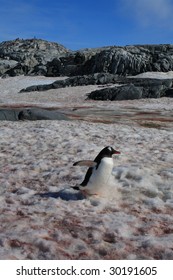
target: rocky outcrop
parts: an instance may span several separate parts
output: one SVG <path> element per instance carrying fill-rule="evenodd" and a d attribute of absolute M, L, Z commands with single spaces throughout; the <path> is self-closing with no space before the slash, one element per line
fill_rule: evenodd
<path fill-rule="evenodd" d="M 44 40 L 36 39 L 29 39 L 25 40 L 21 39 L 15 39 L 17 40 L 1 42 L 0 47 L 0 75 L 6 75 L 13 76 L 22 74 L 33 75 L 47 75 L 47 63 L 51 61 L 56 57 L 58 58 L 59 56 L 64 55 L 69 51 L 63 46 L 59 44 L 50 42 Z"/>
<path fill-rule="evenodd" d="M 138 99 L 142 98 L 142 88 L 138 87 L 136 87 L 132 84 L 128 85 L 122 86 L 117 87 L 101 89 L 102 90 L 97 90 L 92 92 L 88 95 L 88 99 L 101 100 L 105 101 L 106 100 L 112 100 L 110 101 L 117 100 L 129 100 Z"/>
<path fill-rule="evenodd" d="M 160 71 L 165 72 L 173 70 L 173 45 L 169 44 L 161 45 L 140 45 L 120 47 L 120 46 L 105 47 L 89 49 L 84 49 L 76 51 L 71 51 L 59 44 L 36 39 L 31 39 L 25 40 L 17 39 L 13 41 L 2 42 L 0 45 L 0 76 L 7 76 L 5 75 L 13 76 L 22 74 L 29 75 L 62 76 L 76 76 L 87 75 L 101 72 L 115 74 L 120 76 L 137 75 L 137 74 L 149 71 Z"/>
<path fill-rule="evenodd" d="M 10 72 L 8 71 L 12 71 L 10 70 L 14 68 L 18 65 L 18 62 L 14 60 L 12 60 L 0 59 L 0 75 L 5 75 L 3 74 Z"/>
<path fill-rule="evenodd" d="M 50 84 L 34 85 L 23 89 L 19 92 L 21 92 L 42 91 L 59 88 L 62 88 L 71 86 L 75 86 L 94 85 L 100 85 L 114 83 L 118 81 L 118 76 L 112 74 L 106 73 L 97 73 L 90 75 L 76 76 L 68 78 L 64 80 L 58 80 Z"/>
<path fill-rule="evenodd" d="M 71 77 L 64 80 L 58 80 L 50 84 L 36 85 L 30 86 L 21 90 L 20 92 L 43 91 L 47 90 L 72 86 L 98 85 L 106 85 L 106 88 L 97 90 L 90 93 L 87 98 L 97 100 L 124 100 L 146 98 L 159 98 L 165 96 L 172 97 L 173 87 L 173 79 L 154 79 L 150 78 L 126 77 L 120 77 L 116 75 L 105 73 L 94 73 L 96 74 Z M 115 83 L 116 87 L 112 87 Z M 111 87 L 107 86 L 111 85 Z"/>
<path fill-rule="evenodd" d="M 149 71 L 161 71 L 166 72 L 173 69 L 173 45 L 135 45 L 137 46 L 114 47 L 104 50 L 94 56 L 84 65 L 83 70 L 85 73 L 104 72 L 108 72 L 113 74 L 124 75 L 137 75 L 137 74 Z"/>
<path fill-rule="evenodd" d="M 47 76 L 76 76 L 88 74 L 92 73 L 96 73 L 96 71 L 92 72 L 90 68 L 88 70 L 87 66 L 87 62 L 91 60 L 92 57 L 94 57 L 103 50 L 108 50 L 111 48 L 109 47 L 104 47 L 102 48 L 85 49 L 81 50 L 72 52 L 68 52 L 65 56 L 62 56 L 58 58 L 53 59 L 52 61 L 47 63 Z"/>
<path fill-rule="evenodd" d="M 171 79 L 167 80 L 152 79 L 142 78 L 144 79 L 132 78 L 123 78 L 125 79 L 121 79 L 121 83 L 125 83 L 125 85 L 122 85 L 109 88 L 102 89 L 94 91 L 89 94 L 88 95 L 88 99 L 99 100 L 128 100 L 132 99 L 149 98 L 158 98 L 162 97 L 167 96 L 171 97 L 172 91 L 173 82 Z"/>
<path fill-rule="evenodd" d="M 116 46 L 97 49 L 91 50 L 93 49 L 81 50 L 76 52 L 72 52 L 65 56 L 51 62 L 47 64 L 48 73 L 52 75 L 65 75 L 69 76 L 78 75 L 83 75 L 97 73 L 102 73 L 100 72 L 115 74 L 122 76 L 131 75 L 137 75 L 137 74 L 149 71 L 160 71 L 165 72 L 173 70 L 173 45 L 166 44 L 168 45 L 142 45 L 119 47 Z"/>

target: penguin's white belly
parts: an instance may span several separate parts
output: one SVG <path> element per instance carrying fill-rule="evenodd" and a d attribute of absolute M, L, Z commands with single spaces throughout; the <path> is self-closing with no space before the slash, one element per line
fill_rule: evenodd
<path fill-rule="evenodd" d="M 106 158 L 102 159 L 97 169 L 94 166 L 93 172 L 87 185 L 85 189 L 89 194 L 97 194 L 101 192 L 105 189 L 106 189 L 109 184 L 110 184 L 112 179 L 113 179 L 112 173 L 113 165 L 113 159 L 111 158 Z"/>

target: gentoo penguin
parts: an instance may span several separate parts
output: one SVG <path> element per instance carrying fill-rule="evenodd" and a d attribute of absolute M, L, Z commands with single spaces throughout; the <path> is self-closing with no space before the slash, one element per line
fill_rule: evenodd
<path fill-rule="evenodd" d="M 94 160 L 94 161 L 87 160 L 75 162 L 72 166 L 85 166 L 83 165 L 89 166 L 84 179 L 82 183 L 78 186 L 73 187 L 73 189 L 79 190 L 86 194 L 90 195 L 94 195 L 98 194 L 107 188 L 107 186 L 111 183 L 111 179 L 113 179 L 112 171 L 113 167 L 113 160 L 112 156 L 115 154 L 120 154 L 120 152 L 115 150 L 112 147 L 108 146 L 103 149 L 102 149 Z"/>

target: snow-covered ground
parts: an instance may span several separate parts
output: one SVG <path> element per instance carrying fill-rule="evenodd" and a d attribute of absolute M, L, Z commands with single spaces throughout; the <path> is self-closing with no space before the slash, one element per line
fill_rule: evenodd
<path fill-rule="evenodd" d="M 166 122 L 147 122 L 143 123 L 121 117 L 121 122 L 107 124 L 99 122 L 75 120 L 69 121 L 0 122 L 0 259 L 173 259 L 173 126 L 172 121 Z M 47 107 L 87 107 L 120 110 L 135 108 L 139 110 L 154 111 L 160 110 L 171 116 L 173 107 L 173 100 L 169 98 L 112 102 L 93 101 L 85 100 L 87 94 L 97 86 L 80 87 L 51 90 L 46 92 L 18 93 L 20 89 L 44 79 L 49 83 L 49 78 L 31 77 L 16 77 L 0 80 L 0 95 L 1 105 L 20 104 L 37 104 Z M 114 175 L 114 186 L 104 197 L 94 196 L 83 199 L 76 193 L 71 191 L 70 187 L 81 182 L 86 172 L 86 167 L 74 167 L 73 163 L 81 159 L 88 159 L 93 160 L 99 151 L 108 144 L 120 151 L 121 155 L 115 158 Z"/>

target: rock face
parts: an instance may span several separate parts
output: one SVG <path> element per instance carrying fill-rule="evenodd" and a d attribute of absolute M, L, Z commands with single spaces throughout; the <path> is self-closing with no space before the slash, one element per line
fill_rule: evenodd
<path fill-rule="evenodd" d="M 47 75 L 47 63 L 57 57 L 64 55 L 69 51 L 65 47 L 59 44 L 46 41 L 38 39 L 29 39 L 25 40 L 17 39 L 13 41 L 5 41 L 0 44 L 0 75 L 5 75 L 14 76 L 22 74 L 35 75 Z"/>
<path fill-rule="evenodd" d="M 116 87 L 102 89 L 91 92 L 88 96 L 88 99 L 99 100 L 125 100 L 145 98 L 156 98 L 165 97 L 163 96 L 171 97 L 173 81 L 171 79 L 167 80 L 152 79 L 142 78 L 144 79 L 134 78 L 125 78 L 121 79 L 121 86 L 114 86 Z M 122 83 L 126 83 L 123 86 Z"/>
<path fill-rule="evenodd" d="M 128 85 L 122 86 L 117 87 L 109 88 L 106 88 L 101 90 L 97 90 L 92 92 L 88 95 L 88 99 L 101 100 L 105 101 L 106 100 L 112 100 L 110 101 L 117 100 L 129 100 L 138 99 L 142 98 L 142 88 L 138 87 L 136 87 L 132 84 Z"/>
<path fill-rule="evenodd" d="M 47 76 L 76 76 L 88 74 L 92 73 L 96 73 L 98 71 L 92 71 L 92 70 L 87 63 L 89 61 L 103 50 L 108 50 L 111 48 L 109 47 L 104 47 L 106 48 L 101 48 L 85 49 L 77 51 L 72 52 L 68 52 L 65 56 L 62 56 L 57 59 L 58 58 L 53 59 L 52 61 L 47 63 Z"/>
<path fill-rule="evenodd" d="M 103 72 L 108 73 L 126 76 L 127 75 L 137 75 L 137 74 L 149 71 L 160 71 L 165 72 L 173 70 L 173 45 L 140 45 L 138 46 L 115 47 L 110 47 L 94 49 L 80 50 L 76 52 L 72 52 L 68 53 L 65 57 L 61 56 L 58 60 L 56 59 L 51 62 L 47 64 L 47 75 L 56 76 L 65 75 L 69 76 L 80 75 L 84 75 Z"/>
<path fill-rule="evenodd" d="M 162 45 L 140 45 L 120 47 L 117 46 L 88 49 L 84 49 L 76 51 L 71 51 L 59 44 L 36 39 L 31 39 L 25 40 L 17 39 L 13 41 L 2 42 L 0 45 L 0 76 L 7 76 L 5 75 L 13 76 L 22 74 L 29 75 L 62 76 L 76 76 L 87 75 L 101 72 L 115 74 L 120 76 L 133 75 L 149 71 L 160 71 L 165 72 L 173 70 L 173 45 L 168 44 Z"/>
<path fill-rule="evenodd" d="M 166 72 L 173 69 L 173 45 L 141 45 L 137 46 L 115 47 L 110 47 L 109 49 L 103 50 L 99 53 L 92 57 L 84 66 L 84 70 L 85 74 L 88 70 L 90 73 L 97 72 L 107 72 L 120 75 L 137 75 L 137 74 L 149 71 L 161 71 Z"/>
<path fill-rule="evenodd" d="M 65 76 L 69 76 L 69 78 L 62 80 L 58 80 L 51 84 L 41 85 L 35 85 L 20 91 L 40 91 L 70 86 L 95 85 L 116 84 L 116 86 L 102 89 L 89 93 L 88 98 L 99 100 L 118 100 L 127 99 L 150 98 L 159 98 L 163 96 L 173 97 L 173 90 L 172 79 L 163 80 L 159 79 L 138 78 L 133 76 L 140 73 L 153 71 L 166 72 L 173 70 L 173 45 L 142 45 L 119 47 L 116 46 L 91 49 L 85 49 L 77 51 L 71 51 L 59 44 L 37 39 L 31 39 L 25 40 L 17 39 L 13 41 L 2 42 L 0 45 L 0 76 L 4 77 L 24 74 L 25 75 Z M 133 77 L 129 78 L 131 74 Z"/>

